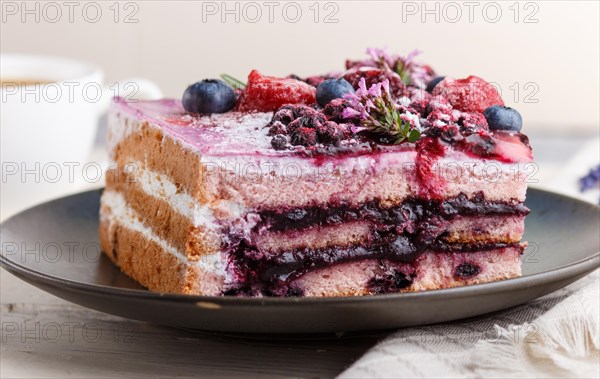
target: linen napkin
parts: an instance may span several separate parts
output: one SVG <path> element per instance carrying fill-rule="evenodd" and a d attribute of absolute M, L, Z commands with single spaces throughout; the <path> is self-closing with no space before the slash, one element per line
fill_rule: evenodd
<path fill-rule="evenodd" d="M 339 376 L 343 378 L 454 378 L 458 377 L 501 378 L 513 377 L 526 378 L 537 378 L 570 377 L 591 378 L 600 377 L 600 288 L 599 271 L 563 289 L 524 305 L 486 317 L 439 325 L 402 329 L 385 339 Z"/>

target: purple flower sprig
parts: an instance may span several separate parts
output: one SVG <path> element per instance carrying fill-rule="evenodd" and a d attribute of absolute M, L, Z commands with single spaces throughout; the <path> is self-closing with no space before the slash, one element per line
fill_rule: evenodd
<path fill-rule="evenodd" d="M 374 66 L 378 67 L 385 71 L 391 71 L 397 74 L 405 85 L 411 84 L 411 79 L 412 67 L 415 57 L 422 53 L 418 50 L 414 50 L 405 57 L 393 54 L 389 54 L 386 49 L 368 48 L 367 51 L 371 58 Z"/>
<path fill-rule="evenodd" d="M 579 180 L 580 188 L 580 192 L 584 192 L 591 189 L 596 188 L 600 185 L 600 164 L 596 167 L 591 169 L 587 175 L 583 177 Z"/>
<path fill-rule="evenodd" d="M 389 82 L 386 78 L 383 82 L 375 83 L 367 90 L 365 79 L 361 78 L 359 84 L 359 89 L 354 93 L 343 96 L 350 102 L 350 106 L 343 110 L 342 117 L 350 119 L 358 119 L 362 126 L 351 128 L 354 133 L 367 130 L 373 133 L 383 135 L 392 139 L 396 145 L 406 141 L 413 143 L 418 140 L 421 135 L 419 131 L 411 126 L 410 122 L 402 119 L 401 114 L 389 91 Z"/>

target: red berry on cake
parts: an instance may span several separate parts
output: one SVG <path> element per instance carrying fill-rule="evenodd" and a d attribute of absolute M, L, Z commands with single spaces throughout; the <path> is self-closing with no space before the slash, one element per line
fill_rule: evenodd
<path fill-rule="evenodd" d="M 454 108 L 466 112 L 482 112 L 487 108 L 493 105 L 504 105 L 503 101 L 495 87 L 484 80 L 476 76 L 469 76 L 468 78 L 462 79 L 458 79 L 446 78 L 437 84 L 433 90 L 433 96 L 440 95 L 446 98 Z"/>
<path fill-rule="evenodd" d="M 292 132 L 291 139 L 291 143 L 294 145 L 300 145 L 308 147 L 316 145 L 317 141 L 317 133 L 314 128 L 304 127 L 300 127 Z"/>
<path fill-rule="evenodd" d="M 274 111 L 286 104 L 303 104 L 310 105 L 316 102 L 315 95 L 316 91 L 315 87 L 301 81 L 289 78 L 279 78 L 261 75 L 256 69 L 249 74 L 247 83 L 245 88 L 242 92 L 236 107 L 237 111 L 247 112 L 251 111 L 266 112 Z"/>

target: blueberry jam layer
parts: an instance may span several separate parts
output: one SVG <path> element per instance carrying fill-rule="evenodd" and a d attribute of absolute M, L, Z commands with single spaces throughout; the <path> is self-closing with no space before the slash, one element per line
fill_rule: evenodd
<path fill-rule="evenodd" d="M 284 296 L 297 296 L 301 294 L 298 289 L 292 288 L 294 280 L 312 270 L 344 263 L 372 259 L 377 259 L 412 265 L 423 252 L 456 253 L 478 252 L 510 247 L 519 249 L 520 244 L 486 240 L 466 243 L 447 241 L 445 229 L 455 222 L 457 216 L 472 216 L 476 218 L 471 223 L 475 229 L 483 225 L 478 224 L 478 216 L 484 217 L 497 215 L 502 219 L 525 216 L 530 210 L 521 203 L 485 201 L 482 194 L 470 198 L 462 194 L 456 197 L 442 201 L 410 199 L 394 207 L 384 207 L 377 200 L 353 208 L 346 205 L 338 205 L 328 208 L 312 207 L 279 211 L 263 211 L 259 213 L 260 220 L 253 232 L 285 232 L 329 225 L 341 225 L 358 220 L 371 222 L 373 228 L 368 238 L 351 246 L 336 246 L 316 249 L 306 247 L 288 250 L 275 254 L 260 249 L 247 239 L 239 240 L 227 248 L 231 251 L 229 266 L 236 277 L 236 284 L 225 294 L 256 294 Z M 412 276 L 401 273 L 397 275 L 393 273 L 374 280 L 371 284 L 375 292 L 397 289 L 410 285 Z M 472 270 L 463 269 L 461 275 L 467 278 Z"/>
<path fill-rule="evenodd" d="M 230 266 L 236 274 L 238 285 L 230 289 L 226 294 L 230 295 L 241 294 L 252 295 L 258 292 L 264 295 L 291 296 L 302 296 L 298 289 L 292 288 L 292 282 L 309 271 L 344 263 L 369 259 L 378 259 L 401 263 L 413 264 L 418 257 L 425 251 L 448 252 L 465 252 L 484 251 L 509 247 L 520 248 L 520 244 L 512 243 L 490 243 L 450 244 L 441 240 L 425 245 L 421 244 L 411 236 L 399 236 L 391 232 L 387 233 L 376 233 L 367 244 L 345 247 L 333 247 L 321 249 L 312 249 L 306 248 L 290 250 L 275 256 L 266 256 L 252 247 L 242 242 L 232 256 Z M 384 282 L 378 283 L 383 287 L 389 286 L 400 289 L 409 285 L 413 278 L 402 274 L 401 282 L 393 278 L 383 278 Z M 384 291 L 380 288 L 377 293 Z M 375 288 L 377 283 L 372 283 Z"/>
<path fill-rule="evenodd" d="M 450 219 L 458 215 L 527 215 L 530 211 L 524 204 L 516 202 L 492 202 L 485 200 L 482 194 L 470 198 L 463 194 L 456 197 L 442 201 L 415 199 L 408 199 L 399 205 L 391 207 L 383 207 L 379 201 L 367 202 L 358 207 L 353 207 L 343 204 L 327 207 L 311 207 L 282 210 L 266 210 L 258 213 L 260 220 L 254 230 L 284 231 L 318 226 L 337 225 L 346 222 L 361 220 L 369 221 L 375 224 L 400 226 L 408 232 L 418 229 L 418 224 L 430 219 L 440 218 Z"/>

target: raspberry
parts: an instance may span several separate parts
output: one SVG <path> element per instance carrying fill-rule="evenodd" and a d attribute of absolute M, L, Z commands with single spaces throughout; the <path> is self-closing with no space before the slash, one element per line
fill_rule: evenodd
<path fill-rule="evenodd" d="M 320 143 L 326 144 L 330 144 L 337 145 L 344 137 L 344 133 L 340 127 L 336 123 L 331 121 L 328 121 L 316 128 L 318 138 Z"/>
<path fill-rule="evenodd" d="M 236 107 L 237 111 L 254 111 L 265 112 L 274 111 L 286 104 L 312 104 L 316 102 L 315 95 L 316 89 L 312 86 L 300 81 L 288 78 L 278 78 L 261 75 L 258 71 L 254 70 L 249 74 L 247 84 L 240 97 Z"/>
<path fill-rule="evenodd" d="M 505 105 L 495 87 L 478 77 L 474 76 L 470 76 L 465 79 L 457 79 L 447 78 L 442 81 L 434 88 L 433 93 L 434 96 L 440 95 L 446 97 L 454 108 L 466 112 L 482 112 L 487 108 L 493 105 Z"/>
<path fill-rule="evenodd" d="M 306 116 L 300 117 L 288 124 L 287 129 L 289 133 L 293 133 L 296 130 L 301 127 L 315 129 L 322 125 L 325 120 L 322 115 L 315 115 L 313 116 Z"/>
<path fill-rule="evenodd" d="M 294 145 L 300 145 L 308 147 L 313 146 L 317 143 L 317 134 L 315 129 L 306 127 L 300 127 L 293 131 L 291 137 L 291 143 Z"/>
<path fill-rule="evenodd" d="M 272 147 L 276 150 L 283 150 L 287 149 L 288 141 L 286 137 L 282 135 L 276 135 L 272 138 L 271 143 Z"/>
<path fill-rule="evenodd" d="M 345 108 L 350 106 L 350 102 L 345 99 L 334 99 L 327 104 L 323 109 L 322 113 L 325 115 L 328 120 L 336 122 L 342 122 L 346 121 L 342 115 L 342 113 Z"/>

